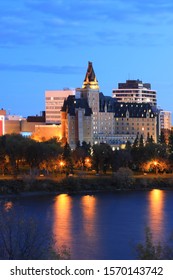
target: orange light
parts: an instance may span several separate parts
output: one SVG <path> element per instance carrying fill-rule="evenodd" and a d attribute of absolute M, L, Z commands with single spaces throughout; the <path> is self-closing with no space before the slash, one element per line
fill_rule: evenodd
<path fill-rule="evenodd" d="M 65 162 L 64 161 L 60 161 L 60 165 L 61 167 L 65 166 Z"/>
<path fill-rule="evenodd" d="M 91 161 L 89 160 L 91 159 L 87 158 L 85 159 L 86 163 L 89 163 Z"/>
<path fill-rule="evenodd" d="M 155 239 L 157 240 L 161 240 L 163 237 L 164 230 L 165 226 L 165 214 L 164 210 L 165 200 L 165 194 L 163 190 L 153 189 L 153 190 L 149 192 L 149 198 L 148 211 L 149 209 L 148 218 L 149 226 L 152 232 Z"/>

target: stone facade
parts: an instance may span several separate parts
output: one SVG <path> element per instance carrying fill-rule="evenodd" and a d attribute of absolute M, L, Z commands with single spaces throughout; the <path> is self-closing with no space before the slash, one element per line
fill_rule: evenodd
<path fill-rule="evenodd" d="M 80 141 L 81 144 L 84 141 L 92 144 L 92 111 L 88 104 L 87 100 L 86 99 L 76 98 L 73 96 L 69 96 L 64 102 L 61 113 L 61 117 L 62 137 L 62 141 L 65 142 L 67 141 L 70 144 L 71 148 L 75 148 L 77 142 Z"/>

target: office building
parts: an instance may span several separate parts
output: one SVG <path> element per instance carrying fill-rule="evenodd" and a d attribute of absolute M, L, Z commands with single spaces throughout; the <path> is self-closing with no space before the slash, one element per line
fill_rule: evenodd
<path fill-rule="evenodd" d="M 49 124 L 60 124 L 61 120 L 61 114 L 60 112 L 63 105 L 64 100 L 70 95 L 75 95 L 75 90 L 68 89 L 65 89 L 61 90 L 47 90 L 45 93 L 45 99 L 46 123 Z"/>

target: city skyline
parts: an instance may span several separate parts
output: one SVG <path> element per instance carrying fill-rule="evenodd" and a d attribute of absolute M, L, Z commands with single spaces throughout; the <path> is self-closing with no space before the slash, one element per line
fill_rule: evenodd
<path fill-rule="evenodd" d="M 1 27 L 0 46 L 1 50 L 0 73 L 1 106 L 12 114 L 20 114 L 24 116 L 37 114 L 45 108 L 45 90 L 59 90 L 65 88 L 72 88 L 81 87 L 84 79 L 88 61 L 92 61 L 101 91 L 106 95 L 112 95 L 112 89 L 118 88 L 118 82 L 124 82 L 128 79 L 137 79 L 151 83 L 151 88 L 157 92 L 158 105 L 165 110 L 172 111 L 173 103 L 171 97 L 173 84 L 171 74 L 173 60 L 171 56 L 172 52 L 173 40 L 171 36 L 171 28 L 173 24 L 173 3 L 169 1 L 157 1 L 157 5 L 153 0 L 142 3 L 136 0 L 114 1 L 110 0 L 106 1 L 100 0 L 96 1 L 88 0 L 79 1 L 71 0 L 64 1 L 58 0 L 42 1 L 19 0 L 17 6 L 14 1 L 8 0 L 0 3 L 0 15 Z"/>

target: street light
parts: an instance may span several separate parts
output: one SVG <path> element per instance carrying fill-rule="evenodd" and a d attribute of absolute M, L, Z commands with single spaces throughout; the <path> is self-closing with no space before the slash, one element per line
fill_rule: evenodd
<path fill-rule="evenodd" d="M 60 161 L 60 167 L 63 167 L 65 165 L 64 161 Z"/>
<path fill-rule="evenodd" d="M 86 157 L 85 160 L 85 164 L 87 168 L 90 168 L 91 166 L 91 159 L 88 157 Z"/>
<path fill-rule="evenodd" d="M 62 174 L 62 170 L 65 165 L 65 162 L 61 160 L 59 163 L 60 167 L 60 170 Z"/>

